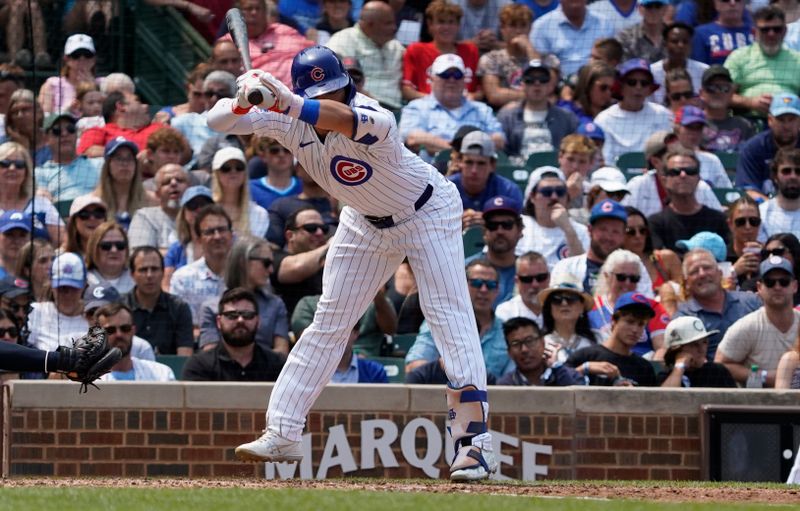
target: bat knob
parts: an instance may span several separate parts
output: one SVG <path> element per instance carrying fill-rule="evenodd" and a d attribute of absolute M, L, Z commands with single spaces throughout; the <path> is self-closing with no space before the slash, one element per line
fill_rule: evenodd
<path fill-rule="evenodd" d="M 258 90 L 253 90 L 248 93 L 247 98 L 248 102 L 254 105 L 259 105 L 263 102 L 264 98 L 262 91 Z"/>

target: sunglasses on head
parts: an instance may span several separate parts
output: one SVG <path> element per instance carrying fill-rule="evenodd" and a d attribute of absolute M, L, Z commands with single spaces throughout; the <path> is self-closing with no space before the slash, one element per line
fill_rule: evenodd
<path fill-rule="evenodd" d="M 96 55 L 89 50 L 85 49 L 79 49 L 70 54 L 69 57 L 72 59 L 90 59 Z"/>
<path fill-rule="evenodd" d="M 635 284 L 639 283 L 641 277 L 638 275 L 629 274 L 621 273 L 614 273 L 616 279 L 619 283 L 623 283 L 627 281 L 631 282 L 631 283 Z"/>
<path fill-rule="evenodd" d="M 127 247 L 127 243 L 124 241 L 105 241 L 99 243 L 98 246 L 101 250 L 106 251 L 110 251 L 114 248 L 119 251 L 124 251 Z"/>
<path fill-rule="evenodd" d="M 779 277 L 775 278 L 771 277 L 763 277 L 762 281 L 767 288 L 773 288 L 776 284 L 780 284 L 781 287 L 786 288 L 791 284 L 791 277 Z"/>
<path fill-rule="evenodd" d="M 733 220 L 735 227 L 744 227 L 748 222 L 751 227 L 758 227 L 761 225 L 761 221 L 760 217 L 740 217 Z"/>
<path fill-rule="evenodd" d="M 106 217 L 106 210 L 102 209 L 93 209 L 89 210 L 85 209 L 80 211 L 75 215 L 81 220 L 89 220 L 90 218 L 94 218 L 100 220 L 104 220 Z"/>
<path fill-rule="evenodd" d="M 636 87 L 637 85 L 646 88 L 651 87 L 653 83 L 650 79 L 644 79 L 626 78 L 624 81 L 625 84 L 630 87 Z"/>
<path fill-rule="evenodd" d="M 7 328 L 0 328 L 0 337 L 5 337 L 7 336 L 11 338 L 15 338 L 19 335 L 19 330 L 15 327 L 11 327 Z"/>
<path fill-rule="evenodd" d="M 545 197 L 551 197 L 554 195 L 559 198 L 561 198 L 565 196 L 567 192 L 567 188 L 562 186 L 557 186 L 555 187 L 542 187 L 537 189 L 537 193 Z"/>
<path fill-rule="evenodd" d="M 781 176 L 788 177 L 792 175 L 793 174 L 798 177 L 800 177 L 800 167 L 783 167 L 779 168 L 778 172 Z"/>
<path fill-rule="evenodd" d="M 284 153 L 290 153 L 290 151 L 286 148 L 282 146 L 270 146 L 268 150 L 269 154 L 274 155 L 276 155 Z"/>
<path fill-rule="evenodd" d="M 203 92 L 204 96 L 209 99 L 213 97 L 223 98 L 227 98 L 231 97 L 229 91 L 223 90 L 208 90 Z"/>
<path fill-rule="evenodd" d="M 547 84 L 551 81 L 551 77 L 549 73 L 545 74 L 536 74 L 530 75 L 523 77 L 522 82 L 525 84 Z"/>
<path fill-rule="evenodd" d="M 553 293 L 550 298 L 553 304 L 558 305 L 570 305 L 578 302 L 582 300 L 581 296 L 571 293 Z"/>
<path fill-rule="evenodd" d="M 518 280 L 522 283 L 527 284 L 531 284 L 535 280 L 540 283 L 545 281 L 549 278 L 550 274 L 546 272 L 532 275 L 517 275 Z"/>
<path fill-rule="evenodd" d="M 13 165 L 15 167 L 19 169 L 27 169 L 26 161 L 22 159 L 14 159 L 16 160 L 8 159 L 4 159 L 0 161 L 0 167 L 5 168 L 9 168 Z"/>
<path fill-rule="evenodd" d="M 245 320 L 250 320 L 254 319 L 257 315 L 256 311 L 243 310 L 234 310 L 232 311 L 226 311 L 221 313 L 220 315 L 229 320 L 237 320 L 241 318 Z"/>
<path fill-rule="evenodd" d="M 313 223 L 307 223 L 309 224 L 304 224 L 298 227 L 298 229 L 302 229 L 311 234 L 316 234 L 317 230 L 321 230 L 323 234 L 327 234 L 329 231 L 329 227 L 327 224 Z"/>
<path fill-rule="evenodd" d="M 625 233 L 629 236 L 633 236 L 637 235 L 642 236 L 646 236 L 650 233 L 647 227 L 642 226 L 637 228 L 635 227 L 627 227 Z"/>
<path fill-rule="evenodd" d="M 694 92 L 690 91 L 683 92 L 676 92 L 670 93 L 669 97 L 673 101 L 688 100 L 694 98 L 695 96 Z"/>
<path fill-rule="evenodd" d="M 700 171 L 699 167 L 681 167 L 677 168 L 669 168 L 665 169 L 664 174 L 669 177 L 676 177 L 681 175 L 681 173 L 685 173 L 688 176 L 694 176 L 699 175 Z"/>
<path fill-rule="evenodd" d="M 761 249 L 761 257 L 763 261 L 770 256 L 774 255 L 776 256 L 783 257 L 787 251 L 786 247 L 778 247 L 770 249 Z"/>
<path fill-rule="evenodd" d="M 71 134 L 75 134 L 77 130 L 75 124 L 69 123 L 63 128 L 59 126 L 55 126 L 51 128 L 50 132 L 55 136 L 60 136 L 65 133 Z"/>
<path fill-rule="evenodd" d="M 245 169 L 245 165 L 240 162 L 235 163 L 225 164 L 218 169 L 221 173 L 225 174 L 229 173 L 233 171 L 239 172 L 243 172 Z"/>
<path fill-rule="evenodd" d="M 481 279 L 473 278 L 475 279 L 469 279 L 468 283 L 471 287 L 476 289 L 480 289 L 484 286 L 491 291 L 497 289 L 499 284 L 497 280 L 493 280 Z"/>
<path fill-rule="evenodd" d="M 451 69 L 438 74 L 437 76 L 445 80 L 449 80 L 452 79 L 456 80 L 460 80 L 464 78 L 464 73 L 457 69 Z"/>
<path fill-rule="evenodd" d="M 509 230 L 513 229 L 516 224 L 515 220 L 507 220 L 497 221 L 487 220 L 485 223 L 485 227 L 490 231 L 495 231 L 501 227 L 505 230 Z"/>
<path fill-rule="evenodd" d="M 261 257 L 249 257 L 248 259 L 251 261 L 256 261 L 261 262 L 261 263 L 264 267 L 266 269 L 270 268 L 273 264 L 273 260 L 271 258 Z"/>
<path fill-rule="evenodd" d="M 733 84 L 710 84 L 703 87 L 707 92 L 712 93 L 730 93 L 733 89 Z"/>
<path fill-rule="evenodd" d="M 131 332 L 133 328 L 131 324 L 125 324 L 118 326 L 112 326 L 104 327 L 107 335 L 113 335 L 119 332 L 127 334 Z"/>

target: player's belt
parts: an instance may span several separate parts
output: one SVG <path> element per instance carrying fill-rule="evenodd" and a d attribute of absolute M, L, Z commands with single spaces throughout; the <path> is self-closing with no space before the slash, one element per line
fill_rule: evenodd
<path fill-rule="evenodd" d="M 393 216 L 388 216 L 380 217 L 364 215 L 365 219 L 377 228 L 382 229 L 393 227 L 395 223 Z M 428 184 L 423 192 L 414 204 L 414 211 L 417 211 L 423 207 L 431 197 L 434 189 L 433 184 Z"/>

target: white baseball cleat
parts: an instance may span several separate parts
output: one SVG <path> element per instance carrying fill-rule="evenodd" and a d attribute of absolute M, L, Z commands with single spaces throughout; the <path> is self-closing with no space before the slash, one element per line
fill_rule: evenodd
<path fill-rule="evenodd" d="M 496 472 L 498 466 L 493 451 L 481 449 L 475 446 L 464 446 L 460 450 L 450 470 L 450 481 L 475 481 L 487 479 L 491 473 Z"/>
<path fill-rule="evenodd" d="M 303 458 L 302 445 L 301 441 L 294 441 L 286 439 L 271 431 L 265 430 L 264 434 L 254 441 L 238 446 L 235 450 L 235 455 L 238 460 L 243 461 L 270 462 L 290 462 L 299 461 Z"/>

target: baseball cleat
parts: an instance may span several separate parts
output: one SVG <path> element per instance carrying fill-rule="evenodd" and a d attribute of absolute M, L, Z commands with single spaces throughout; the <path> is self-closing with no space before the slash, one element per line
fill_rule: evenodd
<path fill-rule="evenodd" d="M 464 446 L 460 450 L 450 469 L 450 481 L 475 481 L 487 479 L 491 473 L 497 472 L 497 463 L 492 451 L 487 450 L 483 450 L 475 446 Z"/>
<path fill-rule="evenodd" d="M 238 446 L 235 450 L 235 455 L 238 460 L 243 461 L 268 462 L 290 462 L 299 461 L 303 458 L 302 445 L 301 441 L 294 441 L 286 439 L 271 431 L 265 430 L 264 434 L 254 441 Z"/>

